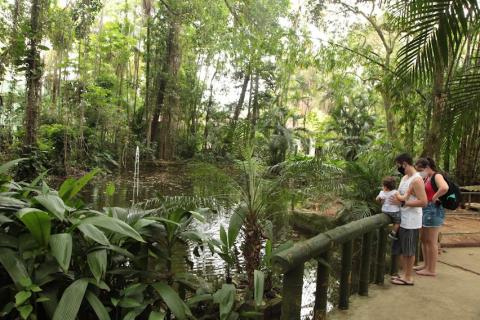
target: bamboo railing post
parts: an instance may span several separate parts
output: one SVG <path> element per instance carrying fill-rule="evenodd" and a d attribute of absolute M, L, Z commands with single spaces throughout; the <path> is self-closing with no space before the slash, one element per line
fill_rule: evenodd
<path fill-rule="evenodd" d="M 347 310 L 349 306 L 349 300 L 351 284 L 352 259 L 353 241 L 348 239 L 342 246 L 341 272 L 340 278 L 339 309 L 343 310 Z"/>
<path fill-rule="evenodd" d="M 302 263 L 297 266 L 284 274 L 283 281 L 282 301 L 281 314 L 281 320 L 300 320 L 301 312 L 302 289 L 303 285 L 304 263 Z"/>
<path fill-rule="evenodd" d="M 359 295 L 364 296 L 368 296 L 368 288 L 370 277 L 370 265 L 372 249 L 372 244 L 373 232 L 370 232 L 363 235 L 362 248 L 361 265 L 360 269 L 359 292 L 358 290 Z"/>
<path fill-rule="evenodd" d="M 317 276 L 316 289 L 314 309 L 314 320 L 325 320 L 327 312 L 328 290 L 329 277 L 330 269 L 329 263 L 331 254 L 329 250 L 320 255 L 320 259 L 318 259 Z"/>
<path fill-rule="evenodd" d="M 379 230 L 378 237 L 378 245 L 376 267 L 376 278 L 375 283 L 378 284 L 384 284 L 385 266 L 385 259 L 387 243 L 387 232 L 385 227 L 381 227 Z"/>

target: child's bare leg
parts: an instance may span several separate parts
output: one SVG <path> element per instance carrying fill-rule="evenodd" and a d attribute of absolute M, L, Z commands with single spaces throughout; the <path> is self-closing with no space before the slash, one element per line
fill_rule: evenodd
<path fill-rule="evenodd" d="M 400 226 L 400 224 L 393 224 L 392 228 L 392 232 L 396 234 L 397 234 Z"/>

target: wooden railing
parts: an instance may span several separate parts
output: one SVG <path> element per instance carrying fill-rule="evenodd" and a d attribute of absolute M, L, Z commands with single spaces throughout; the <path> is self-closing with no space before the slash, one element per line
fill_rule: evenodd
<path fill-rule="evenodd" d="M 466 208 L 470 209 L 471 207 L 472 199 L 472 195 L 479 196 L 480 194 L 480 192 L 478 191 L 463 191 L 461 192 L 463 200 L 463 204 L 464 204 Z"/>
<path fill-rule="evenodd" d="M 340 226 L 306 240 L 297 243 L 290 248 L 273 256 L 273 266 L 283 274 L 283 288 L 282 297 L 281 320 L 291 320 L 300 319 L 304 268 L 305 262 L 315 258 L 318 262 L 314 310 L 314 320 L 326 319 L 327 307 L 327 295 L 330 271 L 330 259 L 333 247 L 337 245 L 342 245 L 340 280 L 339 301 L 338 305 L 340 309 L 348 309 L 351 289 L 352 271 L 352 261 L 353 241 L 358 238 L 363 237 L 359 277 L 359 285 L 358 294 L 368 296 L 368 286 L 370 282 L 370 271 L 373 241 L 373 236 L 378 231 L 378 237 L 376 250 L 375 277 L 375 283 L 380 284 L 384 282 L 387 239 L 387 232 L 385 226 L 390 223 L 390 218 L 382 213 Z"/>

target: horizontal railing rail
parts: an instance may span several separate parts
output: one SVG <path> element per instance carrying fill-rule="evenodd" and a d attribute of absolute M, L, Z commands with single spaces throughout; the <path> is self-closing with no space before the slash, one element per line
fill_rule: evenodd
<path fill-rule="evenodd" d="M 272 260 L 274 268 L 283 274 L 283 279 L 281 319 L 286 320 L 300 319 L 304 268 L 305 262 L 314 259 L 318 261 L 314 310 L 314 320 L 326 319 L 329 277 L 330 273 L 330 260 L 333 246 L 342 245 L 339 303 L 339 309 L 348 309 L 352 277 L 352 266 L 353 240 L 363 237 L 359 276 L 359 285 L 358 294 L 363 295 L 368 295 L 368 287 L 370 280 L 371 257 L 373 252 L 373 235 L 378 231 L 376 255 L 375 283 L 383 284 L 385 272 L 386 258 L 387 234 L 385 226 L 390 223 L 390 218 L 383 214 L 378 214 L 340 226 L 317 235 L 307 240 L 295 243 L 292 247 L 273 256 Z"/>
<path fill-rule="evenodd" d="M 479 194 L 480 196 L 480 191 L 463 191 L 461 192 L 462 196 L 462 201 L 464 205 L 468 208 L 471 208 L 472 199 L 472 195 L 478 196 Z"/>

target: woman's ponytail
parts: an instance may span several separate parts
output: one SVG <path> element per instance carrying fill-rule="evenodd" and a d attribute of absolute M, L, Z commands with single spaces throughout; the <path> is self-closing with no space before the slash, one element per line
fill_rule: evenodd
<path fill-rule="evenodd" d="M 427 162 L 428 160 L 429 166 L 433 171 L 437 171 L 436 165 L 434 160 L 432 158 L 428 157 L 426 157 Z"/>

